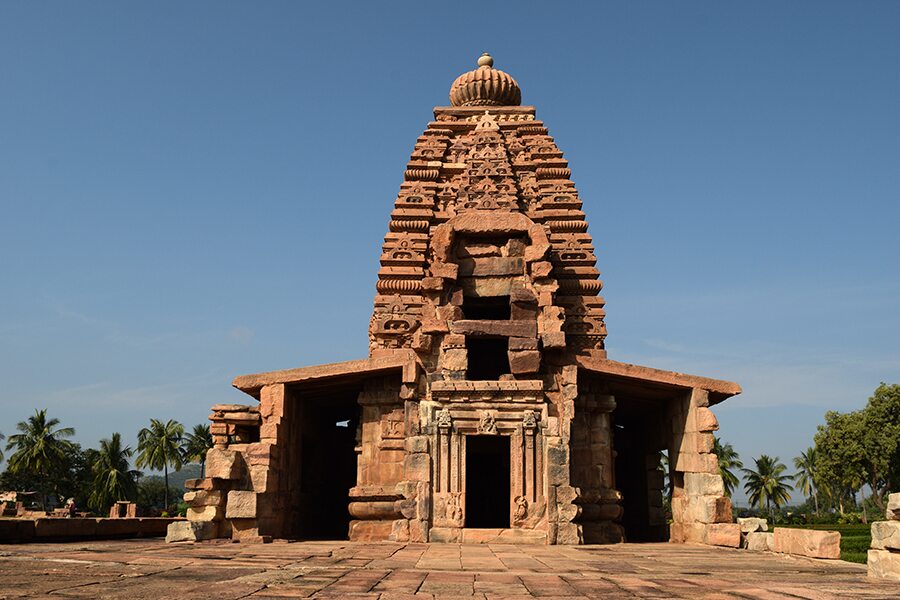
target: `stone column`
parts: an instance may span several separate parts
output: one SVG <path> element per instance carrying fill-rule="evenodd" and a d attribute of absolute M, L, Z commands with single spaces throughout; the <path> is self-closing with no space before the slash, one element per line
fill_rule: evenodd
<path fill-rule="evenodd" d="M 584 543 L 612 543 L 624 541 L 624 532 L 618 521 L 622 518 L 621 496 L 614 486 L 614 457 L 612 433 L 612 413 L 616 406 L 615 398 L 608 394 L 589 393 L 582 395 L 580 406 L 589 422 L 587 442 L 592 470 L 577 502 L 581 505 L 582 513 L 578 520 L 583 526 Z"/>
<path fill-rule="evenodd" d="M 677 542 L 691 542 L 734 547 L 740 547 L 740 526 L 733 521 L 731 500 L 724 495 L 724 485 L 718 469 L 718 460 L 713 451 L 713 431 L 718 430 L 718 422 L 709 407 L 707 390 L 695 388 L 682 397 L 673 401 L 669 408 L 669 419 L 672 425 L 672 442 L 669 449 L 670 465 L 673 487 L 672 509 L 673 521 L 670 531 L 670 540 Z"/>

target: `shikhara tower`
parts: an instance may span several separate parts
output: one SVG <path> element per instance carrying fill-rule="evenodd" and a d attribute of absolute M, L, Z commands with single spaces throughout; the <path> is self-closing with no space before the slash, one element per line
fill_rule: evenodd
<path fill-rule="evenodd" d="M 567 544 L 669 539 L 735 545 L 739 536 L 712 450 L 712 433 L 718 426 L 709 406 L 741 392 L 737 384 L 615 362 L 607 358 L 604 304 L 592 238 L 565 158 L 531 106 L 521 106 L 519 84 L 484 55 L 475 68 L 452 83 L 449 107 L 434 108 L 435 117 L 416 142 L 395 202 L 384 243 L 369 334 L 369 359 L 237 377 L 233 385 L 259 400 L 259 405 L 216 405 L 211 416 L 215 445 L 207 460 L 207 479 L 194 481 L 189 516 L 199 537 L 231 536 L 244 541 L 272 537 L 332 537 L 367 540 L 559 543 Z M 659 452 L 668 451 L 674 525 L 667 527 L 662 508 L 664 479 Z"/>

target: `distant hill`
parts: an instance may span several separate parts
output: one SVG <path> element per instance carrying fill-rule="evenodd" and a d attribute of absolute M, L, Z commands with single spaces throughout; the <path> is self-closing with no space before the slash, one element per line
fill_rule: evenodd
<path fill-rule="evenodd" d="M 184 484 L 187 479 L 199 478 L 201 470 L 199 464 L 189 464 L 182 467 L 180 471 L 170 471 L 168 475 L 169 483 L 169 488 L 184 489 Z M 142 479 L 157 479 L 161 481 L 165 478 L 160 472 L 152 471 L 146 473 Z"/>

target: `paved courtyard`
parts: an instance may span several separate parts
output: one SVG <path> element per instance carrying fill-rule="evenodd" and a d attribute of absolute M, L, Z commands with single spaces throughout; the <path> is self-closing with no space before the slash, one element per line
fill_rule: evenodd
<path fill-rule="evenodd" d="M 838 561 L 822 561 L 691 545 L 657 544 L 629 544 L 610 546 L 527 546 L 322 542 L 274 543 L 266 545 L 233 544 L 228 542 L 165 545 L 161 540 L 132 540 L 84 543 L 0 545 L 0 599 L 25 598 L 219 599 L 362 598 L 385 600 L 444 598 L 510 599 L 551 598 L 678 598 L 703 599 L 745 598 L 762 599 L 791 598 L 899 598 L 899 584 L 868 580 L 864 566 Z"/>

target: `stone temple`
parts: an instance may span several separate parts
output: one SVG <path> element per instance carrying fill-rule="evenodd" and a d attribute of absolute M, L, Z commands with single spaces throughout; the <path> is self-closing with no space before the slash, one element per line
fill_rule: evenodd
<path fill-rule="evenodd" d="M 245 542 L 275 538 L 566 544 L 670 540 L 737 546 L 739 535 L 713 454 L 713 433 L 719 427 L 710 407 L 741 391 L 735 383 L 622 363 L 607 359 L 604 303 L 592 238 L 567 162 L 532 106 L 521 105 L 519 84 L 484 55 L 476 69 L 459 76 L 450 88 L 450 106 L 434 108 L 434 119 L 417 139 L 392 210 L 382 250 L 369 336 L 369 358 L 237 377 L 232 384 L 256 400 L 249 405 L 216 405 L 210 418 L 215 447 L 208 453 L 206 478 L 189 482 L 189 522 L 179 525 L 194 538 L 232 537 Z M 660 451 L 668 451 L 674 523 L 668 525 L 663 511 L 664 473 L 660 467 Z"/>

